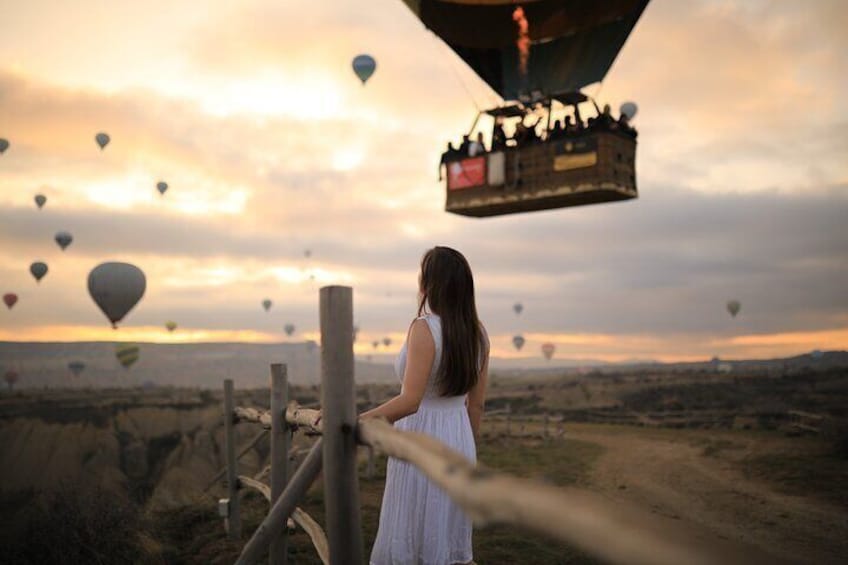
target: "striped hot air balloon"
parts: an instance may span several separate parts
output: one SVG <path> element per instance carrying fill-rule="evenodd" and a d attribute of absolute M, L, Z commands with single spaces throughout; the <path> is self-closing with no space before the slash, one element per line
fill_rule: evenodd
<path fill-rule="evenodd" d="M 138 345 L 130 343 L 120 343 L 116 345 L 116 357 L 122 366 L 127 369 L 137 361 L 139 357 L 140 350 Z"/>

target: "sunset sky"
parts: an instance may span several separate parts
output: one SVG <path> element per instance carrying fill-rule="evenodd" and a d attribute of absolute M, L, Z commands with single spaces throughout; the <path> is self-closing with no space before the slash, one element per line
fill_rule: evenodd
<path fill-rule="evenodd" d="M 396 353 L 414 314 L 418 264 L 423 251 L 436 244 L 453 246 L 467 255 L 475 274 L 478 310 L 499 357 L 540 356 L 540 344 L 553 341 L 558 359 L 648 359 L 761 358 L 848 347 L 848 5 L 842 1 L 651 1 L 604 83 L 586 90 L 614 107 L 629 99 L 639 104 L 638 201 L 482 219 L 465 218 L 444 213 L 444 190 L 437 179 L 439 155 L 449 139 L 458 139 L 473 122 L 477 109 L 498 104 L 498 97 L 413 16 L 401 0 L 146 2 L 0 0 L 0 135 L 12 144 L 0 158 L 0 293 L 18 293 L 17 306 L 0 311 L 0 340 L 286 341 L 284 323 L 298 326 L 292 340 L 317 339 L 319 287 L 332 283 L 353 286 L 358 354 L 372 353 L 371 341 L 391 335 L 394 343 L 376 354 Z M 87 294 L 86 273 L 107 259 L 135 263 L 147 274 L 147 293 L 115 332 Z M 353 74 L 350 59 L 365 52 L 377 58 L 378 70 L 364 88 Z M 75 240 L 64 253 L 52 240 L 55 231 L 70 230 Z M 38 259 L 51 269 L 38 285 L 27 269 Z M 113 141 L 101 152 L 93 139 L 98 130 L 109 133 Z M 735 297 L 743 306 L 735 319 L 726 312 L 725 303 Z M 528 339 L 520 353 L 510 343 L 516 332 Z M 32 201 L 38 192 L 49 198 L 42 211 Z M 160 179 L 171 186 L 163 198 L 154 187 Z M 164 331 L 166 319 L 180 324 L 174 335 Z M 268 314 L 259 305 L 266 296 L 275 302 Z M 519 317 L 511 309 L 517 300 L 525 306 Z"/>

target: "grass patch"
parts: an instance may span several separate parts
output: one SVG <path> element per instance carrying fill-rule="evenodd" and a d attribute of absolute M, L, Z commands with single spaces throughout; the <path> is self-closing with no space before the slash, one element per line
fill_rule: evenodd
<path fill-rule="evenodd" d="M 848 482 L 848 463 L 843 459 L 834 455 L 825 449 L 815 451 L 807 450 L 796 452 L 783 452 L 763 454 L 751 457 L 742 463 L 745 474 L 749 477 L 764 480 L 770 483 L 781 492 L 794 495 L 811 496 L 840 506 L 848 510 L 848 491 L 845 487 Z"/>

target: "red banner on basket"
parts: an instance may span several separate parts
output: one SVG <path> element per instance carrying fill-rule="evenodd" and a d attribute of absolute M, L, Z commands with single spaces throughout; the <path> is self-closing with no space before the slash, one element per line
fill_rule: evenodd
<path fill-rule="evenodd" d="M 447 163 L 448 181 L 448 190 L 455 190 L 478 186 L 486 184 L 486 160 L 485 156 L 481 156 Z"/>

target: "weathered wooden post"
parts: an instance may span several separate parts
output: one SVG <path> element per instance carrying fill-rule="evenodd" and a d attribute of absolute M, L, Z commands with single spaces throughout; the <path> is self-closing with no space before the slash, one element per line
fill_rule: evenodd
<path fill-rule="evenodd" d="M 288 478 L 289 431 L 285 416 L 288 402 L 287 377 L 287 365 L 277 363 L 271 365 L 271 399 L 270 403 L 271 417 L 270 447 L 271 469 L 270 475 L 271 501 L 272 507 L 285 489 Z M 280 528 L 278 534 L 270 544 L 269 559 L 270 565 L 285 565 L 287 550 L 287 528 Z"/>
<path fill-rule="evenodd" d="M 367 449 L 368 457 L 366 471 L 366 478 L 370 481 L 374 479 L 375 471 L 375 450 L 369 446 Z M 375 407 L 377 403 L 374 398 L 374 392 L 372 387 L 368 385 L 367 393 L 369 404 L 369 410 Z"/>
<path fill-rule="evenodd" d="M 225 379 L 224 384 L 224 412 L 225 438 L 225 452 L 227 467 L 228 500 L 226 506 L 227 517 L 226 521 L 228 534 L 230 539 L 237 540 L 241 539 L 241 526 L 238 489 L 239 489 L 235 450 L 234 409 L 234 388 L 232 379 Z M 225 511 L 222 507 L 221 512 Z"/>
<path fill-rule="evenodd" d="M 320 289 L 321 368 L 322 374 L 321 402 L 322 406 L 325 512 L 331 564 L 362 564 L 363 550 L 361 527 L 356 456 L 357 455 L 356 432 L 357 417 L 355 398 L 353 340 L 353 312 L 352 287 L 328 286 Z"/>
<path fill-rule="evenodd" d="M 510 438 L 511 432 L 511 403 L 507 403 L 506 408 L 506 436 Z"/>
<path fill-rule="evenodd" d="M 549 436 L 549 416 L 548 412 L 544 412 L 544 423 L 543 436 L 546 440 Z"/>

